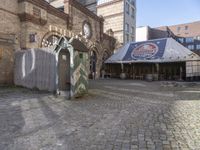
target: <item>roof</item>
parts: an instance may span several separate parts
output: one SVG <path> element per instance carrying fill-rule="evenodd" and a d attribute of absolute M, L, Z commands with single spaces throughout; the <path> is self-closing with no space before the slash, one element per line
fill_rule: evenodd
<path fill-rule="evenodd" d="M 155 28 L 157 29 L 166 31 L 168 27 L 176 36 L 183 37 L 191 37 L 200 36 L 200 29 L 199 31 L 200 25 L 200 21 L 195 21 L 197 22 L 194 22 L 182 24 L 167 26 L 163 26 Z"/>
<path fill-rule="evenodd" d="M 127 44 L 121 48 L 114 54 L 108 59 L 107 58 L 106 63 L 154 63 L 175 62 L 181 62 L 193 60 L 200 60 L 199 56 L 183 46 L 172 38 L 165 38 L 161 39 L 158 39 L 141 42 L 132 42 Z"/>

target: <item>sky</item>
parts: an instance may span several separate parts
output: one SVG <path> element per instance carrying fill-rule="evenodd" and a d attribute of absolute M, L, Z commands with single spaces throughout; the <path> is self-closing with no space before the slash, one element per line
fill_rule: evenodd
<path fill-rule="evenodd" d="M 200 21 L 200 0 L 137 0 L 137 27 L 142 26 L 158 27 L 168 25 L 166 26 L 178 24 L 187 23 L 195 21 Z"/>

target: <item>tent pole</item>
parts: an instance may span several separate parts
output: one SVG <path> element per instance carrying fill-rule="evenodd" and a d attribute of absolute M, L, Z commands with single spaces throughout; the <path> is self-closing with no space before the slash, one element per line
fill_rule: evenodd
<path fill-rule="evenodd" d="M 126 78 L 126 74 L 124 72 L 124 65 L 121 61 L 121 72 L 120 77 L 121 79 L 125 79 Z"/>
<path fill-rule="evenodd" d="M 180 66 L 180 80 L 182 80 L 182 72 L 183 70 L 181 64 Z"/>
<path fill-rule="evenodd" d="M 135 71 L 134 64 L 132 64 L 133 66 L 132 65 L 133 72 L 132 70 L 133 75 L 133 79 L 135 79 Z"/>
<path fill-rule="evenodd" d="M 121 63 L 121 73 L 124 73 L 124 65 L 125 64 Z"/>
<path fill-rule="evenodd" d="M 159 63 L 156 63 L 156 71 L 158 78 L 159 81 Z"/>

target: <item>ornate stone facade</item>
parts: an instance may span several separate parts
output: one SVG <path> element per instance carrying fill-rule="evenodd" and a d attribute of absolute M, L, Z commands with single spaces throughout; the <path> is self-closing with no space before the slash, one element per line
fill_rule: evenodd
<path fill-rule="evenodd" d="M 0 76 L 0 84 L 5 84 L 13 82 L 13 72 L 14 52 L 21 49 L 39 48 L 42 47 L 52 46 L 56 39 L 62 36 L 71 37 L 77 35 L 87 46 L 90 51 L 87 53 L 95 53 L 96 57 L 95 61 L 87 60 L 92 62 L 90 63 L 96 66 L 94 70 L 96 77 L 100 77 L 100 71 L 102 64 L 104 53 L 112 54 L 114 47 L 113 47 L 115 40 L 111 36 L 103 34 L 103 22 L 104 20 L 93 13 L 79 3 L 73 0 L 64 0 L 64 12 L 57 9 L 44 0 L 3 0 L 0 5 L 0 69 L 1 69 Z M 90 39 L 83 38 L 83 22 L 88 22 L 91 26 L 91 31 L 92 35 Z M 88 65 L 88 71 L 92 72 L 90 67 Z"/>

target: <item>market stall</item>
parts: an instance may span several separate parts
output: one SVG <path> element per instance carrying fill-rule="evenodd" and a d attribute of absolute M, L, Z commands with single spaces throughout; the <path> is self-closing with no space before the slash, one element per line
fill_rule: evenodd
<path fill-rule="evenodd" d="M 128 43 L 120 49 L 108 59 L 106 60 L 107 68 L 107 72 L 113 77 L 129 78 L 136 79 L 159 80 L 180 80 L 185 79 L 183 80 L 198 79 L 200 76 L 200 58 L 199 56 L 183 46 L 172 38 L 163 38 L 165 39 L 148 40 L 150 41 Z"/>

